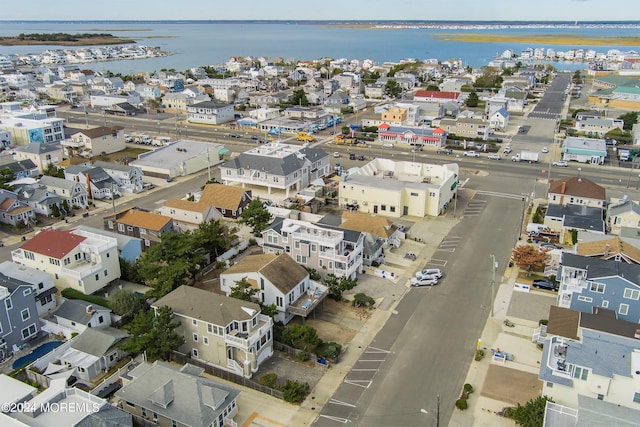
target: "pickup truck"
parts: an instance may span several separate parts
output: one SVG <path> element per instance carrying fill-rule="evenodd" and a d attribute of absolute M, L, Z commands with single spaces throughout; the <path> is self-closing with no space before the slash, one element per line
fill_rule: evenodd
<path fill-rule="evenodd" d="M 480 154 L 475 151 L 471 150 L 472 151 L 465 151 L 463 154 L 463 156 L 470 157 L 474 157 L 479 158 L 480 156 Z"/>

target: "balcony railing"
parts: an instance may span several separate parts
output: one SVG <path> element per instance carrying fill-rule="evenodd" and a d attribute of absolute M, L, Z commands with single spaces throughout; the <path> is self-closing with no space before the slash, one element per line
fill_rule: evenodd
<path fill-rule="evenodd" d="M 234 346 L 246 351 L 254 345 L 266 332 L 272 328 L 273 320 L 268 316 L 260 314 L 258 316 L 258 325 L 248 332 L 242 332 L 238 329 L 233 330 L 229 333 L 225 335 L 225 342 L 230 345 Z"/>
<path fill-rule="evenodd" d="M 286 311 L 292 314 L 304 317 L 307 317 L 315 308 L 322 301 L 328 296 L 328 288 L 318 286 L 301 295 L 299 298 L 286 308 Z"/>

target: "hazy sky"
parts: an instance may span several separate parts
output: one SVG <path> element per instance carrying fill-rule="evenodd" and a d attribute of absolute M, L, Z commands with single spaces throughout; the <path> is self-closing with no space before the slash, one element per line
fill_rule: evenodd
<path fill-rule="evenodd" d="M 111 0 L 104 2 L 85 0 L 30 0 L 26 1 L 4 0 L 0 20 L 198 20 L 241 20 L 245 19 L 314 20 L 334 19 L 353 20 L 379 20 L 383 19 L 408 20 L 557 20 L 573 21 L 640 19 L 640 9 L 638 0 L 615 0 L 606 2 L 602 0 L 457 0 L 450 1 L 416 0 L 327 0 L 315 1 L 283 0 L 188 0 L 184 1 L 168 0 Z"/>

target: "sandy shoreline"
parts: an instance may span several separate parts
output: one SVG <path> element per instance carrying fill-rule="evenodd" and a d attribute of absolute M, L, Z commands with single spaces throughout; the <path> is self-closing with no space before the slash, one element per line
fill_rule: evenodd
<path fill-rule="evenodd" d="M 464 42 L 496 42 L 553 44 L 554 45 L 580 45 L 603 46 L 640 46 L 640 37 L 599 36 L 584 36 L 577 34 L 547 34 L 531 35 L 487 34 L 482 33 L 478 34 L 464 33 L 466 34 L 440 34 L 436 36 L 437 40 Z"/>
<path fill-rule="evenodd" d="M 5 46 L 29 46 L 48 45 L 71 46 L 91 46 L 125 44 L 134 44 L 137 42 L 132 39 L 124 39 L 115 37 L 95 38 L 81 38 L 75 41 L 49 40 L 48 41 L 42 40 L 22 40 L 15 38 L 8 37 L 6 38 L 0 38 L 0 45 Z"/>

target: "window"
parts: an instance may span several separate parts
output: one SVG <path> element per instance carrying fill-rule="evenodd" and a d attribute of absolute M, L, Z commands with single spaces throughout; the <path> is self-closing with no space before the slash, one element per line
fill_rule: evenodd
<path fill-rule="evenodd" d="M 22 329 L 21 334 L 23 339 L 27 339 L 36 334 L 36 328 L 35 324 L 32 324 L 26 328 Z"/>
<path fill-rule="evenodd" d="M 624 298 L 629 299 L 637 300 L 640 299 L 640 290 L 637 289 L 625 288 L 624 293 Z"/>
<path fill-rule="evenodd" d="M 283 306 L 283 298 L 278 296 L 276 298 L 276 306 L 281 307 Z"/>
<path fill-rule="evenodd" d="M 7 309 L 11 309 L 12 307 L 12 302 L 10 298 L 8 298 L 5 300 L 5 304 Z"/>
<path fill-rule="evenodd" d="M 29 309 L 27 308 L 21 311 L 21 317 L 23 321 L 24 321 L 28 320 L 30 316 Z"/>
<path fill-rule="evenodd" d="M 178 425 L 176 420 L 172 420 L 172 427 L 177 427 Z"/>
<path fill-rule="evenodd" d="M 636 403 L 640 403 L 640 392 L 635 392 L 634 395 L 633 402 Z"/>
<path fill-rule="evenodd" d="M 590 291 L 598 293 L 604 293 L 605 287 L 605 285 L 600 283 L 591 282 L 589 286 Z"/>
<path fill-rule="evenodd" d="M 193 348 L 192 351 L 192 356 L 197 358 L 199 354 L 198 350 L 195 348 Z"/>
<path fill-rule="evenodd" d="M 619 307 L 618 312 L 621 315 L 626 315 L 628 314 L 629 306 L 630 305 L 626 304 L 621 303 Z"/>
<path fill-rule="evenodd" d="M 211 324 L 207 324 L 207 332 L 209 333 L 213 333 L 213 325 Z"/>
<path fill-rule="evenodd" d="M 194 342 L 198 342 L 199 338 L 198 340 L 198 335 L 197 333 L 193 333 L 193 340 Z"/>
<path fill-rule="evenodd" d="M 196 319 L 192 319 L 192 323 L 195 327 L 197 324 L 197 320 Z"/>
<path fill-rule="evenodd" d="M 390 206 L 390 212 L 394 213 L 396 211 L 396 207 L 394 206 Z"/>
<path fill-rule="evenodd" d="M 209 345 L 209 342 L 208 337 L 204 336 L 206 337 L 203 337 L 203 341 L 204 345 Z"/>
<path fill-rule="evenodd" d="M 146 235 L 146 229 L 142 228 L 140 228 L 139 233 L 140 231 L 140 235 Z"/>
<path fill-rule="evenodd" d="M 103 272 L 104 277 L 107 277 L 108 275 L 108 270 L 105 269 Z"/>
<path fill-rule="evenodd" d="M 296 241 L 294 245 L 296 249 L 299 249 L 300 247 L 300 242 L 298 241 Z"/>
<path fill-rule="evenodd" d="M 99 279 L 99 274 L 95 274 L 95 280 L 98 281 Z"/>
<path fill-rule="evenodd" d="M 126 401 L 127 406 L 134 408 L 137 406 L 133 403 L 128 401 Z"/>
<path fill-rule="evenodd" d="M 35 260 L 35 254 L 29 251 L 23 251 L 24 257 L 31 260 Z"/>
<path fill-rule="evenodd" d="M 53 258 L 50 257 L 49 260 L 50 264 L 60 266 L 60 260 Z"/>
<path fill-rule="evenodd" d="M 386 205 L 381 205 L 381 209 L 382 211 L 386 211 Z"/>
<path fill-rule="evenodd" d="M 607 300 L 603 300 L 601 304 L 602 308 L 608 308 L 609 306 L 609 301 Z"/>
<path fill-rule="evenodd" d="M 118 224 L 118 230 L 119 232 L 123 232 L 125 231 L 125 227 L 124 224 Z"/>
<path fill-rule="evenodd" d="M 316 244 L 311 244 L 311 250 L 312 252 L 316 252 Z"/>
<path fill-rule="evenodd" d="M 146 409 L 145 408 L 141 408 L 141 412 L 143 417 L 146 417 L 147 415 Z"/>
<path fill-rule="evenodd" d="M 146 239 L 144 240 L 145 246 L 149 247 L 150 245 L 150 241 Z"/>
<path fill-rule="evenodd" d="M 32 293 L 32 289 L 30 288 L 23 290 L 23 296 L 27 296 L 31 294 Z"/>
<path fill-rule="evenodd" d="M 411 192 L 410 195 L 410 196 L 414 197 L 418 197 L 419 195 L 419 194 L 415 192 Z"/>
<path fill-rule="evenodd" d="M 579 379 L 585 381 L 587 381 L 589 369 L 576 366 L 574 368 L 573 374 L 573 378 Z"/>
<path fill-rule="evenodd" d="M 101 314 L 98 318 L 99 325 L 100 323 L 101 325 L 104 321 L 104 318 Z"/>
<path fill-rule="evenodd" d="M 586 302 L 591 303 L 593 299 L 591 297 L 579 296 L 578 297 L 578 301 Z"/>

